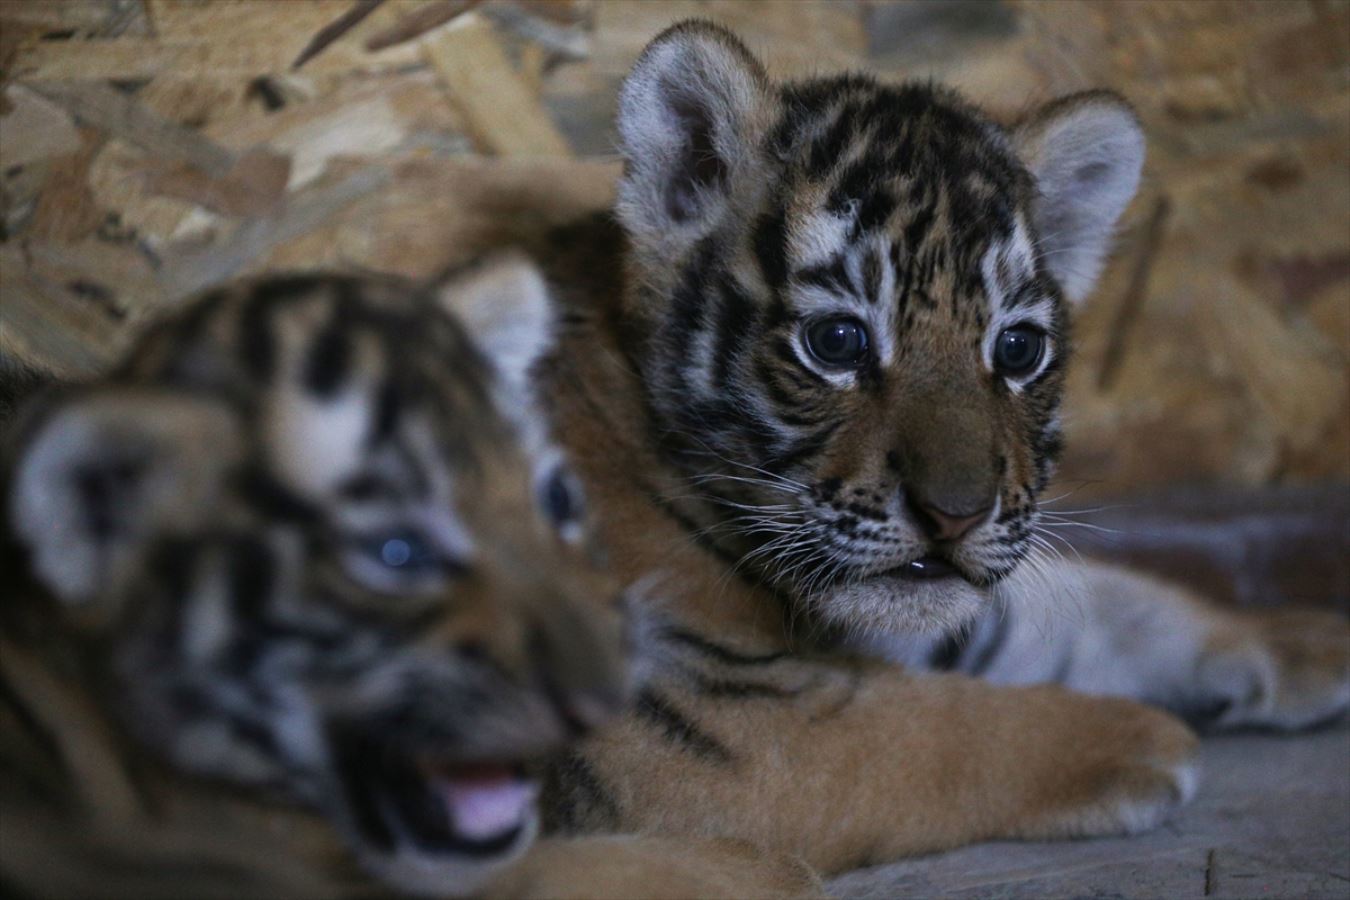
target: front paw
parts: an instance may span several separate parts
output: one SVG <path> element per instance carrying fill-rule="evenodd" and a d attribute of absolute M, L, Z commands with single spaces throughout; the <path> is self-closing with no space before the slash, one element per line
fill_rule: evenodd
<path fill-rule="evenodd" d="M 1133 834 L 1154 828 L 1194 797 L 1198 784 L 1197 738 L 1192 731 L 1172 715 L 1127 700 L 1067 695 L 1060 713 L 1069 730 L 1050 778 L 1043 806 L 1032 817 L 1033 824 L 1023 836 L 1039 838 L 1054 838 Z"/>
<path fill-rule="evenodd" d="M 1252 614 L 1237 621 L 1233 629 L 1215 637 L 1200 663 L 1199 682 L 1210 715 L 1201 717 L 1204 726 L 1217 729 L 1249 727 L 1297 730 L 1343 718 L 1350 709 L 1350 620 L 1339 614 L 1319 611 L 1279 610 Z"/>

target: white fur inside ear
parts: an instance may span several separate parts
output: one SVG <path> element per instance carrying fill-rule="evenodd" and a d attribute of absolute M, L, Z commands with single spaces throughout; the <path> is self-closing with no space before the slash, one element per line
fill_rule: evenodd
<path fill-rule="evenodd" d="M 731 33 L 707 23 L 690 22 L 673 27 L 652 41 L 627 76 L 620 94 L 617 124 L 627 168 L 620 190 L 617 209 L 623 224 L 635 235 L 667 233 L 672 226 L 698 227 L 715 217 L 724 204 L 732 182 L 741 172 L 765 103 L 768 85 L 761 66 Z"/>
<path fill-rule="evenodd" d="M 1123 100 L 1110 93 L 1094 92 L 1057 100 L 1018 129 L 1015 138 L 1021 157 L 1036 179 L 1039 195 L 1033 217 L 1046 264 L 1071 302 L 1079 302 L 1091 291 L 1101 270 L 1118 219 L 1137 191 L 1145 155 L 1145 138 L 1135 114 Z"/>
<path fill-rule="evenodd" d="M 517 385 L 525 384 L 533 364 L 554 345 L 554 314 L 546 282 L 540 269 L 522 253 L 509 251 L 487 259 L 447 281 L 439 291 L 443 307 L 460 321 L 479 348 L 508 380 Z"/>
<path fill-rule="evenodd" d="M 16 463 L 8 513 L 13 531 L 30 549 L 35 574 L 60 600 L 81 607 L 109 598 L 141 559 L 146 543 L 154 534 L 189 529 L 214 511 L 223 469 L 237 461 L 242 449 L 231 413 L 213 403 L 155 392 L 97 391 L 69 403 L 43 423 L 21 451 Z"/>

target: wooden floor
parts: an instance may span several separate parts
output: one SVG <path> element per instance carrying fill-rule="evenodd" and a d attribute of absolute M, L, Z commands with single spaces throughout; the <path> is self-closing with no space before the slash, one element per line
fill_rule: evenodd
<path fill-rule="evenodd" d="M 1350 728 L 1344 726 L 1298 737 L 1251 735 L 1212 738 L 1203 746 L 1204 780 L 1196 801 L 1162 829 L 1138 837 L 1057 843 L 1015 843 L 980 845 L 942 855 L 856 871 L 833 881 L 830 889 L 841 898 L 959 897 L 964 898 L 1225 898 L 1308 898 L 1350 900 Z"/>

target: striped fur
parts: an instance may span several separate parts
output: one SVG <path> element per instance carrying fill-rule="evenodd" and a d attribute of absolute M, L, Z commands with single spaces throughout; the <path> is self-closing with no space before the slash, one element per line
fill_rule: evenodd
<path fill-rule="evenodd" d="M 476 778 L 515 779 L 512 770 L 590 727 L 623 704 L 629 688 L 622 592 L 596 567 L 570 478 L 521 395 L 523 369 L 549 336 L 545 307 L 535 321 L 479 322 L 474 303 L 529 309 L 517 290 L 541 285 L 489 266 L 451 284 L 445 295 L 476 331 L 472 337 L 427 294 L 395 281 L 312 275 L 271 277 L 215 291 L 148 329 L 124 364 L 95 383 L 62 387 L 32 401 L 10 439 L 4 466 L 4 555 L 11 586 L 0 613 L 3 673 L 0 683 L 0 878 L 39 895 L 324 895 L 378 890 L 458 895 L 475 891 L 531 843 L 537 826 L 526 780 L 510 795 L 519 809 L 470 833 L 460 805 L 438 805 L 438 791 L 471 790 Z M 510 345 L 489 359 L 477 348 Z"/>
<path fill-rule="evenodd" d="M 1065 294 L 1066 256 L 1095 273 L 1112 227 L 1138 180 L 1143 144 L 1129 108 L 1110 94 L 1090 94 L 1052 108 L 1019 131 L 1003 129 L 948 90 L 921 84 L 890 86 L 856 75 L 775 86 L 734 38 L 697 23 L 667 32 L 640 59 L 623 92 L 619 124 L 630 166 L 617 205 L 637 274 L 629 352 L 638 367 L 666 461 L 698 487 L 674 502 L 723 549 L 795 597 L 799 606 L 825 626 L 846 630 L 950 627 L 966 620 L 981 603 L 979 589 L 1007 575 L 1029 550 L 1039 494 L 1048 480 L 1061 442 L 1057 415 L 1069 338 Z M 807 337 L 813 323 L 844 316 L 866 328 L 869 350 L 855 367 L 829 367 L 813 357 Z M 992 356 L 1001 333 L 1016 326 L 1037 329 L 1046 346 L 1033 371 L 1012 378 L 997 374 Z M 935 546 L 924 528 L 923 506 L 984 516 L 963 539 Z M 940 586 L 903 578 L 908 563 L 935 552 L 965 577 Z M 1085 156 L 1079 147 L 1092 138 L 1116 154 Z M 1020 136 L 1051 134 L 1024 149 Z M 1064 231 L 1047 246 L 1046 226 Z M 1071 179 L 1077 192 L 1052 189 Z"/>
<path fill-rule="evenodd" d="M 1001 647 L 1029 648 L 1025 618 L 1001 619 L 992 598 L 1034 600 L 1038 582 L 1020 581 L 1060 439 L 1057 414 L 1069 344 L 1068 305 L 1088 292 L 1115 223 L 1138 183 L 1143 138 L 1129 107 L 1112 95 L 1092 92 L 1049 105 L 1012 128 L 1000 126 L 948 91 L 929 85 L 888 86 L 859 75 L 777 85 L 732 34 L 698 21 L 667 30 L 644 51 L 621 91 L 619 126 L 626 161 L 615 218 L 579 222 L 544 241 L 564 323 L 559 349 L 539 376 L 619 573 L 654 578 L 664 623 L 638 707 L 559 758 L 545 786 L 545 821 L 558 830 L 730 835 L 803 856 L 826 872 L 985 839 L 1133 833 L 1155 825 L 1195 793 L 1194 736 L 1174 717 L 1127 700 L 1079 695 L 1043 681 L 1157 702 L 1177 697 L 1190 665 L 1215 664 L 1186 688 L 1189 699 L 1235 695 L 1263 667 L 1279 674 L 1279 701 L 1243 705 L 1231 721 L 1314 721 L 1310 710 L 1343 711 L 1347 654 L 1327 640 L 1303 656 L 1309 627 L 1346 624 L 1318 618 L 1269 634 L 1130 573 L 1092 572 L 1101 629 L 1060 668 L 1045 659 L 1014 688 L 968 677 L 1002 672 Z M 1186 629 L 1171 644 L 1183 652 L 1165 677 L 1132 684 L 1130 620 L 1153 616 Z M 868 330 L 868 350 L 848 366 L 832 365 L 809 344 L 812 323 L 845 316 Z M 1014 374 L 994 363 L 1001 334 L 1024 325 L 1046 338 L 1035 364 Z M 850 649 L 904 660 L 912 671 L 845 653 Z M 1104 651 L 1094 685 L 1090 646 Z"/>

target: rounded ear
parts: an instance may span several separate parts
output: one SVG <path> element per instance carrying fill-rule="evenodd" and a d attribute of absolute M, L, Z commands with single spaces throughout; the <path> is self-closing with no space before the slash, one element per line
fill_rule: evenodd
<path fill-rule="evenodd" d="M 1138 189 L 1145 153 L 1145 138 L 1136 114 L 1126 101 L 1112 92 L 1094 91 L 1071 95 L 1044 106 L 1014 130 L 1014 140 L 1021 158 L 1036 180 L 1039 195 L 1032 215 L 1046 264 L 1071 302 L 1079 302 L 1091 291 L 1102 268 L 1117 221 Z"/>
<path fill-rule="evenodd" d="M 617 211 L 622 222 L 635 237 L 669 235 L 672 227 L 694 228 L 715 221 L 736 183 L 754 174 L 748 166 L 770 105 L 770 85 L 761 65 L 735 36 L 721 27 L 700 20 L 678 24 L 659 35 L 646 47 L 622 85 L 617 123 L 627 167 L 620 187 Z"/>
<path fill-rule="evenodd" d="M 497 253 L 453 274 L 439 286 L 438 295 L 442 307 L 462 324 L 478 348 L 489 358 L 508 381 L 517 388 L 527 385 L 530 370 L 536 361 L 552 348 L 554 341 L 554 312 L 546 282 L 539 267 L 520 251 L 511 250 Z"/>
<path fill-rule="evenodd" d="M 235 416 L 221 403 L 156 389 L 94 388 L 62 397 L 25 430 L 11 459 L 8 504 L 9 530 L 29 551 L 34 575 L 59 601 L 102 617 L 111 615 L 124 580 L 140 565 L 151 540 L 161 534 L 192 531 L 215 512 L 225 470 L 240 462 L 243 447 Z"/>

